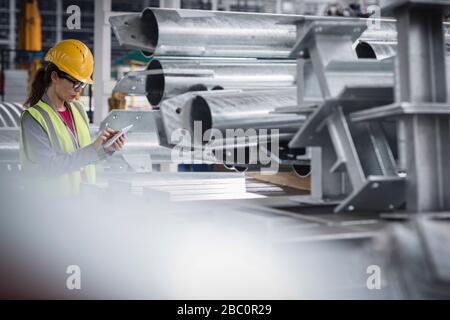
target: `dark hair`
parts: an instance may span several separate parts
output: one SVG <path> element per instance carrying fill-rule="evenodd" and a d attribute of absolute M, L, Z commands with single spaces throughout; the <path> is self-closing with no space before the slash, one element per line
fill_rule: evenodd
<path fill-rule="evenodd" d="M 39 69 L 38 70 L 35 75 L 32 83 L 30 92 L 24 105 L 27 108 L 34 106 L 41 98 L 51 83 L 51 75 L 53 71 L 60 72 L 57 66 L 52 63 L 48 63 Z"/>

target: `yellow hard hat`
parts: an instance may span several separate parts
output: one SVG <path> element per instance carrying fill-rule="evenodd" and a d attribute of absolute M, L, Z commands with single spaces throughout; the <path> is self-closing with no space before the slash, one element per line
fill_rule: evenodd
<path fill-rule="evenodd" d="M 94 65 L 93 56 L 89 48 L 81 41 L 72 39 L 64 40 L 59 42 L 49 50 L 45 56 L 44 60 L 51 62 L 57 66 L 62 71 L 79 81 L 90 84 L 94 83 L 91 77 Z"/>

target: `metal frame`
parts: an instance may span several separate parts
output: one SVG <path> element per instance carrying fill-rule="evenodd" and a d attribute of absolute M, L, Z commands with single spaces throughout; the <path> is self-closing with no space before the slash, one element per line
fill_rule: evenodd
<path fill-rule="evenodd" d="M 363 64 L 355 58 L 350 48 L 353 33 L 360 30 L 357 23 L 336 23 L 332 21 L 318 21 L 305 26 L 305 22 L 301 20 L 297 22 L 298 38 L 290 57 L 300 56 L 298 65 L 304 65 L 306 59 L 310 59 L 319 82 L 324 101 L 310 117 L 290 143 L 290 147 L 320 146 L 322 152 L 312 153 L 312 198 L 323 201 L 343 197 L 334 211 L 372 210 L 377 211 L 399 209 L 405 201 L 407 212 L 450 211 L 450 170 L 446 163 L 450 158 L 449 131 L 449 112 L 448 97 L 443 20 L 443 11 L 450 1 L 425 2 L 417 1 L 392 1 L 385 1 L 385 6 L 392 10 L 397 20 L 398 39 L 394 87 L 374 85 L 370 73 L 366 73 L 364 78 L 357 78 L 361 85 L 355 86 L 343 81 L 340 88 L 332 85 L 326 69 L 332 60 L 347 60 L 364 73 Z M 399 162 L 395 162 L 391 149 L 379 121 L 392 116 L 397 116 L 397 139 Z M 328 160 L 331 156 L 337 160 L 333 164 Z M 304 79 L 304 74 L 299 74 L 297 79 Z M 298 107 L 302 107 L 301 96 Z"/>

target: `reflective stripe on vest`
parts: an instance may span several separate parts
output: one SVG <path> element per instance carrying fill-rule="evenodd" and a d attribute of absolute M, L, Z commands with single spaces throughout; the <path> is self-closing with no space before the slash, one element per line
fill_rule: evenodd
<path fill-rule="evenodd" d="M 40 100 L 35 106 L 29 108 L 22 113 L 28 112 L 42 127 L 49 137 L 50 144 L 55 153 L 73 153 L 76 149 L 71 134 L 63 121 L 52 107 Z M 87 146 L 91 143 L 87 116 L 83 108 L 78 102 L 69 104 L 80 148 Z M 57 178 L 64 193 L 69 194 L 75 194 L 79 192 L 79 187 L 81 180 L 80 171 L 75 171 L 60 176 Z M 33 160 L 33 156 L 29 150 L 25 150 L 23 140 L 22 131 L 21 129 L 20 144 L 20 158 L 24 168 L 38 166 Z M 95 183 L 95 165 L 86 165 L 84 169 L 88 183 Z"/>

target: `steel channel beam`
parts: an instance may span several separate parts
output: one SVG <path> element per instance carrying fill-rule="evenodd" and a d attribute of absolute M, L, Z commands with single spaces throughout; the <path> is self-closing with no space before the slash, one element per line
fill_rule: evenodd
<path fill-rule="evenodd" d="M 414 1 L 396 1 L 390 0 L 383 3 L 384 8 L 388 8 L 393 11 L 397 20 L 398 40 L 396 90 L 396 102 L 427 103 L 448 103 L 447 93 L 444 31 L 442 26 L 444 6 L 450 6 L 450 1 L 430 1 L 426 3 Z M 429 212 L 446 210 L 450 209 L 450 170 L 446 162 L 450 158 L 449 133 L 449 115 L 432 115 L 414 114 L 401 116 L 400 120 L 398 137 L 403 138 L 398 140 L 400 161 L 405 167 L 407 178 L 406 196 L 407 210 L 413 212 Z"/>

